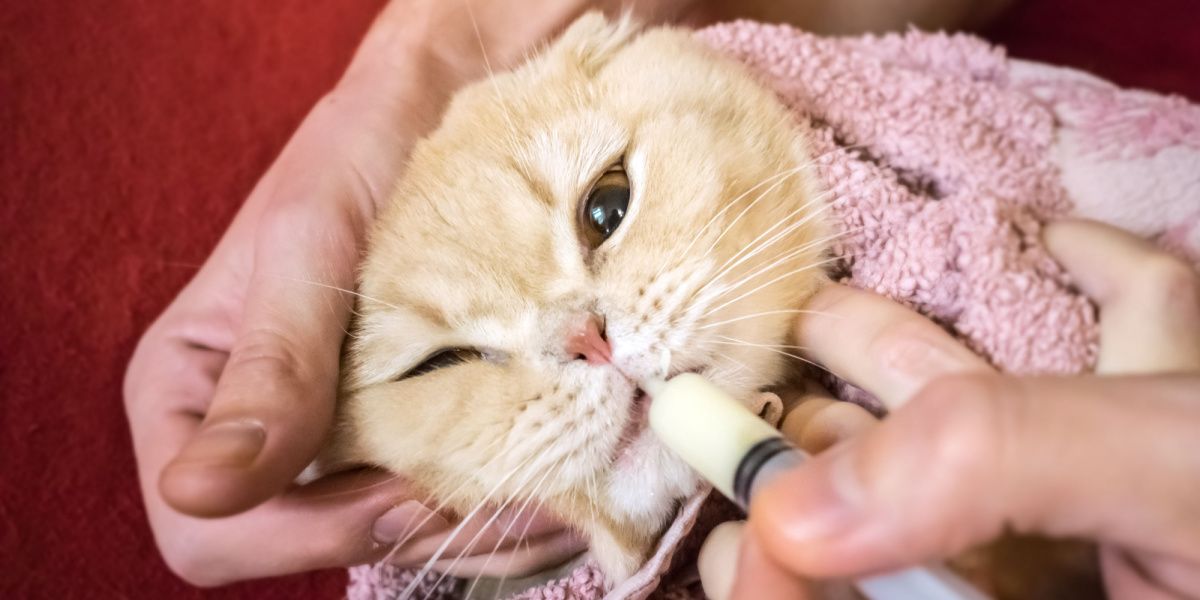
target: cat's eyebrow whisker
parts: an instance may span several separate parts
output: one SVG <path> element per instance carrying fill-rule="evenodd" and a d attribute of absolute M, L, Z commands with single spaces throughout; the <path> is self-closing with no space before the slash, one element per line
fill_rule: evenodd
<path fill-rule="evenodd" d="M 509 131 L 514 134 L 518 131 L 505 103 L 498 84 L 487 52 L 482 37 L 470 0 L 462 0 L 472 26 L 481 53 L 488 79 L 496 96 L 496 103 L 500 108 L 509 127 Z"/>
<path fill-rule="evenodd" d="M 778 314 L 808 314 L 825 316 L 837 318 L 844 318 L 843 315 L 821 311 L 817 311 L 802 309 L 779 309 L 775 310 L 764 311 L 740 316 L 711 323 L 708 323 L 696 328 L 697 331 L 709 329 L 736 322 Z"/>

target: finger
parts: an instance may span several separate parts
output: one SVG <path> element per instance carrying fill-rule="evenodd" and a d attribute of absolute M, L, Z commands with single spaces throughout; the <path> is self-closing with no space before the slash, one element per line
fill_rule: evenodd
<path fill-rule="evenodd" d="M 315 200 L 304 206 L 293 204 L 266 214 L 260 223 L 255 252 L 254 271 L 237 340 L 226 363 L 204 422 L 162 474 L 159 487 L 165 499 L 180 511 L 200 516 L 228 515 L 245 510 L 282 491 L 315 456 L 330 427 L 336 394 L 340 348 L 352 302 L 341 290 L 352 286 L 357 245 L 365 225 L 358 211 L 339 202 Z M 318 177 L 315 181 L 291 180 L 319 198 L 339 198 L 335 183 Z"/>
<path fill-rule="evenodd" d="M 925 389 L 916 400 L 859 437 L 834 448 L 768 485 L 753 501 L 750 524 L 775 558 L 797 572 L 819 577 L 874 572 L 945 557 L 994 538 L 1007 526 L 1021 533 L 1037 532 L 1057 537 L 1082 537 L 1200 560 L 1200 492 L 1193 483 L 1200 468 L 1200 409 L 1192 400 L 1200 377 L 1035 379 L 1021 380 L 984 376 L 946 378 Z"/>
<path fill-rule="evenodd" d="M 1102 548 L 1100 556 L 1105 589 L 1109 597 L 1117 599 L 1160 600 L 1197 597 L 1200 593 L 1200 569 L 1195 565 L 1168 558 L 1153 558 L 1148 561 L 1138 561 L 1121 550 L 1113 548 Z"/>
<path fill-rule="evenodd" d="M 796 338 L 807 354 L 836 374 L 851 381 L 876 395 L 890 410 L 898 407 L 937 376 L 960 373 L 983 373 L 992 371 L 987 363 L 926 318 L 884 297 L 838 285 L 829 285 L 811 299 L 807 307 L 812 312 L 804 314 L 797 322 Z"/>
<path fill-rule="evenodd" d="M 433 513 L 418 503 L 407 500 L 410 496 L 405 483 L 390 475 L 374 472 L 355 472 L 336 475 L 297 489 L 238 515 L 216 519 L 202 519 L 180 514 L 159 500 L 147 500 L 147 508 L 161 553 L 173 571 L 194 585 L 213 586 L 241 580 L 378 561 L 390 547 L 375 540 L 372 531 L 376 521 L 383 515 L 413 523 L 426 523 L 414 538 L 440 534 L 448 524 L 436 518 L 426 521 Z"/>
<path fill-rule="evenodd" d="M 1101 346 L 1096 372 L 1105 374 L 1167 372 L 1194 372 L 1200 370 L 1200 279 L 1191 267 L 1131 234 L 1107 225 L 1083 221 L 1065 221 L 1046 226 L 1044 236 L 1048 249 L 1063 263 L 1081 289 L 1100 305 Z"/>
<path fill-rule="evenodd" d="M 810 391 L 803 394 L 794 405 L 793 409 L 785 415 L 778 429 L 791 441 L 804 450 L 812 454 L 819 453 L 839 442 L 848 439 L 876 423 L 874 416 L 858 405 L 833 399 L 829 393 L 824 391 Z"/>
<path fill-rule="evenodd" d="M 737 567 L 728 598 L 732 600 L 805 600 L 820 597 L 816 586 L 799 578 L 796 574 L 780 566 L 763 548 L 754 531 L 747 529 L 742 531 L 740 550 L 736 563 Z"/>
<path fill-rule="evenodd" d="M 697 566 L 705 595 L 712 600 L 726 600 L 731 596 L 745 523 L 739 521 L 722 523 L 712 530 L 704 541 L 697 559 Z"/>

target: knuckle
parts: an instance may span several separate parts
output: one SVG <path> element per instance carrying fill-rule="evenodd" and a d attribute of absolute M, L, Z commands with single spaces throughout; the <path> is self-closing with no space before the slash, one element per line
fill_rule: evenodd
<path fill-rule="evenodd" d="M 901 319 L 887 324 L 879 331 L 869 347 L 869 352 L 879 365 L 890 372 L 910 377 L 921 377 L 934 373 L 943 372 L 954 368 L 955 360 L 942 345 L 938 330 L 929 323 L 923 320 Z"/>
<path fill-rule="evenodd" d="M 930 460 L 960 484 L 975 479 L 992 475 L 1001 466 L 1011 425 L 1010 404 L 1001 400 L 1000 380 L 997 376 L 977 375 L 955 375 L 938 378 L 925 387 L 912 401 L 917 417 L 929 424 Z"/>
<path fill-rule="evenodd" d="M 1136 287 L 1151 295 L 1151 297 L 1162 302 L 1174 303 L 1195 309 L 1200 302 L 1200 278 L 1190 266 L 1175 257 L 1163 254 L 1155 254 L 1143 261 L 1136 283 Z"/>
<path fill-rule="evenodd" d="M 236 371 L 242 377 L 250 379 L 265 392 L 276 391 L 268 388 L 276 387 L 282 382 L 295 380 L 302 377 L 302 363 L 289 337 L 271 329 L 257 328 L 249 331 L 241 337 L 226 367 L 226 371 Z"/>

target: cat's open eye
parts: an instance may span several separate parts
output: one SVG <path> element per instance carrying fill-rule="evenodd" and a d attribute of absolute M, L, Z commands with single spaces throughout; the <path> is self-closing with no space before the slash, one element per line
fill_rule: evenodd
<path fill-rule="evenodd" d="M 447 348 L 436 352 L 411 369 L 400 376 L 397 380 L 402 380 L 420 376 L 444 368 L 472 360 L 483 358 L 483 354 L 478 350 L 466 348 Z"/>
<path fill-rule="evenodd" d="M 580 209 L 580 225 L 583 235 L 593 249 L 597 247 L 612 235 L 621 223 L 627 211 L 630 198 L 630 182 L 622 165 L 619 164 L 609 168 L 594 184 L 582 202 Z"/>

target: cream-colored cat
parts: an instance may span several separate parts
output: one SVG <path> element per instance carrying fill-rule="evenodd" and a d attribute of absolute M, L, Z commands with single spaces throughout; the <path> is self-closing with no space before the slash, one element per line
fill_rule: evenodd
<path fill-rule="evenodd" d="M 801 127 L 776 99 L 735 64 L 696 42 L 687 31 L 639 28 L 592 14 L 579 19 L 559 40 L 519 69 L 467 87 L 455 97 L 439 129 L 416 147 L 407 173 L 376 222 L 361 275 L 359 313 L 348 349 L 333 459 L 369 463 L 402 474 L 463 515 L 484 503 L 521 506 L 531 497 L 583 532 L 613 584 L 638 569 L 681 500 L 698 489 L 698 478 L 645 431 L 638 379 L 662 370 L 699 372 L 744 399 L 783 378 L 786 358 L 780 350 L 797 310 L 822 283 L 827 236 Z"/>

